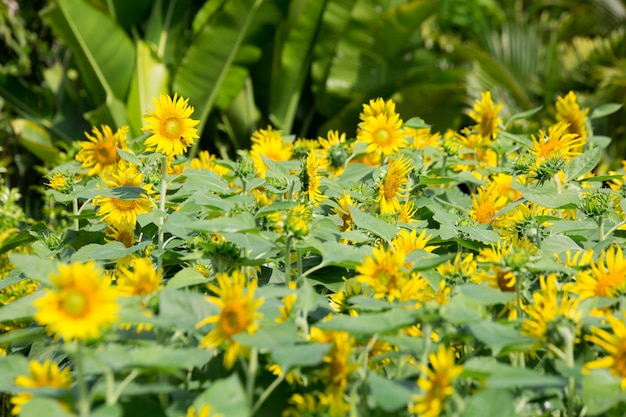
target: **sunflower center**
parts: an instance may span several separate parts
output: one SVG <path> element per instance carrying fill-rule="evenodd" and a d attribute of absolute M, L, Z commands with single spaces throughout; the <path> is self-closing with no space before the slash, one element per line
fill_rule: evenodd
<path fill-rule="evenodd" d="M 514 281 L 514 277 L 508 273 L 499 271 L 497 274 L 497 284 L 500 290 L 504 292 L 515 292 Z"/>
<path fill-rule="evenodd" d="M 95 153 L 95 158 L 100 165 L 110 165 L 116 162 L 119 158 L 117 153 L 115 144 L 111 142 L 101 142 L 96 146 Z"/>
<path fill-rule="evenodd" d="M 180 119 L 175 117 L 169 117 L 163 124 L 163 129 L 164 135 L 170 139 L 179 139 L 182 135 L 183 131 L 183 127 Z"/>
<path fill-rule="evenodd" d="M 379 128 L 374 132 L 373 137 L 375 143 L 381 145 L 386 145 L 390 143 L 392 139 L 392 136 L 388 129 L 383 128 Z"/>
<path fill-rule="evenodd" d="M 241 332 L 246 329 L 248 323 L 246 313 L 242 306 L 238 305 L 227 304 L 224 307 L 220 315 L 220 327 L 226 338 L 230 338 L 233 335 Z"/>
<path fill-rule="evenodd" d="M 396 196 L 400 185 L 399 177 L 396 175 L 390 175 L 385 181 L 383 187 L 384 196 L 386 200 L 390 200 Z"/>
<path fill-rule="evenodd" d="M 73 317 L 81 317 L 86 313 L 88 305 L 88 300 L 84 293 L 77 291 L 70 291 L 66 294 L 65 294 L 61 302 L 61 307 L 64 312 Z"/>

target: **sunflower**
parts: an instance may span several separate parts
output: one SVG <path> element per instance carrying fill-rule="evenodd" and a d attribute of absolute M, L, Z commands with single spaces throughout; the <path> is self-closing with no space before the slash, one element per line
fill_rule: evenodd
<path fill-rule="evenodd" d="M 343 195 L 337 200 L 338 207 L 333 207 L 332 211 L 339 215 L 343 223 L 340 229 L 341 232 L 352 230 L 353 222 L 350 211 L 350 207 L 356 207 L 347 191 L 344 191 Z"/>
<path fill-rule="evenodd" d="M 117 286 L 121 294 L 129 296 L 137 295 L 143 297 L 145 297 L 162 288 L 163 282 L 161 272 L 156 270 L 152 262 L 149 258 L 136 258 L 131 263 L 132 271 L 125 267 L 120 267 L 117 276 Z"/>
<path fill-rule="evenodd" d="M 507 200 L 504 196 L 500 196 L 492 191 L 489 187 L 483 185 L 478 188 L 477 195 L 472 195 L 472 208 L 470 211 L 470 215 L 472 219 L 481 224 L 488 224 L 492 222 L 496 213 L 506 205 Z"/>
<path fill-rule="evenodd" d="M 533 144 L 533 155 L 540 160 L 548 160 L 554 158 L 558 158 L 568 162 L 574 157 L 581 154 L 581 150 L 585 143 L 584 139 L 576 133 L 568 133 L 568 124 L 560 122 L 548 128 L 548 134 L 540 130 L 538 139 L 532 136 Z"/>
<path fill-rule="evenodd" d="M 417 212 L 417 208 L 412 201 L 408 201 L 400 204 L 400 213 L 399 211 L 398 222 L 403 223 L 409 224 L 418 221 L 413 218 Z"/>
<path fill-rule="evenodd" d="M 348 145 L 346 145 L 346 134 L 344 133 L 339 134 L 338 131 L 329 130 L 326 138 L 319 137 L 318 139 L 319 143 L 323 150 L 323 155 L 322 166 L 329 171 L 330 176 L 337 177 L 343 173 L 345 166 L 350 154 L 350 149 Z"/>
<path fill-rule="evenodd" d="M 321 176 L 318 172 L 320 164 L 315 152 L 309 152 L 303 165 L 304 165 L 301 171 L 302 190 L 307 196 L 312 205 L 319 208 L 319 203 L 327 197 L 320 192 L 320 180 Z"/>
<path fill-rule="evenodd" d="M 357 295 L 363 295 L 368 296 L 372 295 L 372 288 L 368 286 L 365 287 L 354 278 L 348 279 L 344 277 L 343 280 L 344 282 L 341 288 L 333 294 L 329 296 L 329 300 L 331 308 L 338 313 L 343 314 L 347 314 L 351 316 L 358 316 L 358 312 L 349 301 L 350 297 Z"/>
<path fill-rule="evenodd" d="M 43 364 L 35 360 L 30 360 L 29 367 L 30 376 L 19 376 L 15 378 L 14 383 L 17 387 L 32 388 L 54 388 L 64 390 L 71 388 L 72 382 L 72 378 L 69 374 L 71 368 L 65 367 L 62 371 L 53 360 L 48 359 Z M 13 397 L 10 402 L 13 404 L 12 415 L 19 415 L 23 406 L 33 398 L 32 392 L 22 392 Z"/>
<path fill-rule="evenodd" d="M 463 367 L 459 365 L 454 365 L 455 353 L 452 349 L 447 348 L 443 345 L 439 345 L 438 351 L 429 353 L 429 360 L 431 367 L 427 367 L 423 364 L 418 364 L 421 372 L 421 376 L 416 383 L 424 393 L 412 397 L 413 404 L 409 405 L 409 412 L 424 417 L 436 417 L 440 415 L 444 408 L 446 398 L 454 393 L 454 389 L 451 383 L 463 372 Z"/>
<path fill-rule="evenodd" d="M 49 181 L 46 185 L 53 190 L 63 193 L 71 191 L 74 180 L 65 173 L 59 172 L 54 172 L 49 177 Z"/>
<path fill-rule="evenodd" d="M 430 282 L 419 273 L 412 273 L 409 279 L 405 283 L 400 290 L 399 300 L 403 302 L 413 301 L 417 303 L 413 306 L 417 309 L 421 308 L 423 304 L 435 298 L 435 294 Z"/>
<path fill-rule="evenodd" d="M 411 160 L 407 157 L 399 156 L 389 164 L 388 170 L 383 179 L 379 184 L 378 196 L 376 200 L 380 203 L 380 212 L 383 214 L 390 214 L 398 212 L 401 208 L 399 198 L 405 198 L 408 194 L 408 190 L 404 187 L 408 182 L 408 174 L 412 169 Z"/>
<path fill-rule="evenodd" d="M 610 372 L 621 379 L 621 390 L 626 389 L 626 323 L 623 317 L 619 318 L 612 315 L 606 315 L 605 317 L 611 327 L 610 331 L 596 327 L 591 328 L 592 335 L 586 336 L 586 340 L 600 347 L 606 352 L 606 356 L 588 363 L 584 365 L 583 372 L 587 372 L 591 369 L 605 368 L 610 370 Z"/>
<path fill-rule="evenodd" d="M 576 95 L 572 90 L 564 97 L 558 97 L 556 104 L 556 118 L 558 122 L 563 122 L 568 125 L 567 129 L 568 133 L 576 134 L 584 141 L 586 140 L 588 133 L 585 124 L 587 115 L 590 109 L 586 108 L 582 111 L 577 101 Z"/>
<path fill-rule="evenodd" d="M 117 288 L 110 286 L 109 280 L 103 278 L 102 270 L 97 268 L 93 260 L 86 263 L 75 263 L 67 265 L 61 265 L 57 274 L 50 275 L 51 280 L 54 285 L 53 289 L 45 289 L 45 295 L 33 302 L 36 309 L 34 317 L 39 324 L 45 325 L 48 333 L 53 334 L 56 339 L 63 338 L 66 342 L 99 338 L 104 330 L 116 321 L 119 307 L 116 301 L 118 294 Z"/>
<path fill-rule="evenodd" d="M 292 394 L 288 401 L 291 406 L 285 409 L 280 417 L 302 417 L 317 416 L 340 417 L 347 416 L 351 409 L 351 405 L 344 401 L 344 392 L 329 391 L 327 392 L 317 392 L 313 393 L 307 392 L 303 394 L 297 393 Z"/>
<path fill-rule="evenodd" d="M 193 145 L 198 137 L 198 132 L 195 126 L 199 124 L 199 120 L 193 120 L 190 117 L 194 110 L 188 103 L 188 99 L 184 99 L 175 93 L 173 99 L 169 96 L 164 94 L 160 95 L 159 100 L 153 99 L 155 107 L 155 112 L 149 112 L 144 116 L 144 120 L 147 124 L 142 130 L 152 135 L 146 139 L 145 143 L 147 150 L 155 150 L 169 157 L 173 157 L 184 154 L 189 146 Z"/>
<path fill-rule="evenodd" d="M 199 152 L 197 156 L 195 157 L 189 162 L 189 166 L 193 169 L 204 169 L 212 171 L 219 175 L 221 177 L 229 173 L 229 169 L 217 163 L 218 160 L 215 155 L 211 155 L 208 151 L 204 150 Z"/>
<path fill-rule="evenodd" d="M 252 160 L 258 176 L 264 178 L 268 168 L 263 160 L 263 157 L 270 159 L 277 162 L 290 160 L 293 153 L 293 146 L 290 142 L 285 142 L 280 132 L 275 130 L 270 126 L 266 129 L 260 129 L 254 132 L 251 139 L 252 143 L 250 154 Z"/>
<path fill-rule="evenodd" d="M 430 253 L 431 252 L 439 246 L 427 246 L 428 242 L 432 237 L 432 235 L 426 235 L 426 230 L 424 230 L 418 235 L 415 229 L 409 231 L 403 228 L 399 230 L 397 235 L 392 238 L 391 245 L 397 251 L 407 255 L 411 252 L 417 250 L 423 250 Z M 407 262 L 406 265 L 408 269 L 412 269 L 412 262 Z"/>
<path fill-rule="evenodd" d="M 144 192 L 137 193 L 130 198 L 122 198 L 106 196 L 97 196 L 93 201 L 94 206 L 98 207 L 97 215 L 102 217 L 106 223 L 116 228 L 128 230 L 135 227 L 137 216 L 151 211 L 153 206 L 151 201 L 147 196 L 152 192 L 151 185 L 143 185 L 143 176 L 134 165 L 120 164 L 118 170 L 112 173 L 109 178 L 103 178 L 105 184 L 110 190 L 119 187 L 135 187 L 136 190 L 142 189 Z"/>
<path fill-rule="evenodd" d="M 446 134 L 447 138 L 442 145 L 444 149 L 448 153 L 457 154 L 461 162 L 451 166 L 452 170 L 456 172 L 465 171 L 470 171 L 473 175 L 479 179 L 483 179 L 483 175 L 480 170 L 487 170 L 492 171 L 498 164 L 498 155 L 493 148 L 493 141 L 490 136 L 483 136 L 472 131 L 466 128 L 462 130 L 462 134 L 450 133 Z"/>
<path fill-rule="evenodd" d="M 395 107 L 395 103 L 390 99 L 386 101 L 383 98 L 379 97 L 378 98 L 370 100 L 368 104 L 363 104 L 363 110 L 359 116 L 361 122 L 366 122 L 369 117 L 376 117 L 379 115 L 383 115 L 387 117 L 391 117 L 396 115 Z M 360 122 L 360 126 L 364 125 Z"/>
<path fill-rule="evenodd" d="M 540 291 L 533 292 L 533 303 L 529 305 L 521 305 L 522 309 L 526 313 L 528 318 L 521 325 L 521 331 L 523 335 L 546 341 L 559 347 L 564 343 L 561 333 L 561 327 L 571 328 L 574 334 L 579 334 L 582 311 L 577 308 L 581 299 L 574 299 L 569 297 L 568 293 L 563 293 L 559 301 L 558 293 L 557 274 L 552 273 L 546 277 L 543 275 L 540 276 Z"/>
<path fill-rule="evenodd" d="M 75 157 L 76 161 L 81 162 L 81 167 L 90 169 L 87 175 L 92 176 L 106 173 L 115 169 L 120 159 L 117 149 L 128 150 L 126 139 L 129 129 L 127 125 L 117 130 L 114 135 L 112 129 L 106 125 L 101 125 L 101 132 L 94 126 L 92 129 L 93 136 L 86 132 L 84 134 L 90 140 L 77 142 L 81 148 Z"/>
<path fill-rule="evenodd" d="M 349 332 L 343 331 L 326 331 L 312 326 L 310 333 L 310 340 L 317 343 L 332 343 L 331 347 L 323 359 L 323 363 L 327 364 L 316 377 L 324 382 L 327 391 L 335 391 L 342 392 L 346 386 L 348 379 L 354 370 L 358 368 L 358 365 L 350 362 L 352 351 L 355 341 Z"/>
<path fill-rule="evenodd" d="M 605 250 L 602 250 L 597 261 L 591 260 L 590 268 L 579 272 L 576 276 L 576 282 L 565 285 L 567 290 L 577 294 L 582 299 L 596 296 L 601 297 L 616 297 L 626 289 L 626 262 L 621 247 L 617 244 Z"/>
<path fill-rule="evenodd" d="M 477 263 L 473 253 L 462 254 L 461 252 L 458 252 L 453 261 L 448 260 L 447 262 L 436 267 L 437 272 L 446 280 L 450 282 L 461 283 L 466 283 L 473 277 L 477 269 Z"/>
<path fill-rule="evenodd" d="M 256 311 L 263 304 L 263 300 L 254 298 L 257 283 L 254 279 L 246 285 L 247 278 L 245 274 L 238 270 L 234 270 L 230 276 L 225 273 L 217 273 L 216 278 L 218 285 L 211 284 L 207 286 L 215 295 L 204 299 L 220 308 L 219 314 L 207 317 L 196 324 L 196 329 L 208 324 L 215 324 L 214 328 L 206 334 L 200 343 L 200 347 L 211 349 L 217 348 L 224 343 L 228 345 L 224 359 L 224 366 L 229 369 L 233 366 L 242 349 L 241 345 L 233 339 L 234 335 L 244 332 L 251 334 L 255 333 L 258 328 L 257 320 L 262 316 Z"/>
<path fill-rule="evenodd" d="M 469 113 L 469 116 L 477 123 L 474 127 L 478 134 L 483 137 L 488 137 L 495 138 L 499 130 L 499 125 L 503 120 L 498 118 L 498 114 L 502 108 L 502 103 L 495 106 L 491 97 L 491 93 L 488 91 L 481 93 L 481 100 L 476 100 L 473 107 L 474 110 Z"/>
<path fill-rule="evenodd" d="M 380 246 L 373 249 L 372 257 L 368 256 L 356 269 L 359 274 L 355 278 L 360 282 L 367 284 L 372 287 L 375 293 L 374 298 L 382 298 L 386 297 L 391 301 L 400 296 L 401 291 L 407 280 L 407 276 L 406 272 L 403 268 L 405 261 L 405 255 L 400 252 L 386 250 Z"/>
<path fill-rule="evenodd" d="M 197 412 L 196 413 L 196 408 L 192 405 L 188 407 L 186 417 L 221 417 L 221 414 L 212 414 L 211 411 L 212 407 L 211 406 L 207 404 L 203 404 Z"/>
<path fill-rule="evenodd" d="M 376 116 L 370 116 L 363 122 L 362 127 L 357 134 L 357 140 L 368 145 L 365 152 L 368 154 L 381 155 L 391 155 L 398 152 L 399 149 L 407 147 L 407 143 L 402 130 L 402 121 L 397 113 L 391 116 L 383 114 L 379 114 Z"/>

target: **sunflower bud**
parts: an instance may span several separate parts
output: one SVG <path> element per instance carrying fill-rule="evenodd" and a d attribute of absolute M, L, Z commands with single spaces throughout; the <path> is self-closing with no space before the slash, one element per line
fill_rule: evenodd
<path fill-rule="evenodd" d="M 581 209 L 587 216 L 592 217 L 599 217 L 604 215 L 608 212 L 609 208 L 609 194 L 598 189 L 593 191 L 585 193 L 582 200 Z"/>

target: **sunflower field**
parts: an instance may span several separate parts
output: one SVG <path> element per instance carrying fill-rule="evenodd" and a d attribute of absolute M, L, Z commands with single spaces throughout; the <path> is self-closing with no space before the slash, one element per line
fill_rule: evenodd
<path fill-rule="evenodd" d="M 65 207 L 55 231 L 36 223 L 23 230 L 11 227 L 2 233 L 0 379 L 6 409 L 22 416 L 326 416 L 623 416 L 626 410 L 626 329 L 623 298 L 626 287 L 626 262 L 622 248 L 626 225 L 625 170 L 593 174 L 610 139 L 593 135 L 590 120 L 604 116 L 616 107 L 581 108 L 573 91 L 557 100 L 555 121 L 536 132 L 519 133 L 519 127 L 536 109 L 501 120 L 501 106 L 485 91 L 469 113 L 475 124 L 456 132 L 435 133 L 420 117 L 402 118 L 393 101 L 375 98 L 364 104 L 354 134 L 332 130 L 317 139 L 298 138 L 269 126 L 252 134 L 252 147 L 229 161 L 203 151 L 191 159 L 185 155 L 199 137 L 189 98 L 160 94 L 144 117 L 144 134 L 132 138 L 127 127 L 93 126 L 73 157 L 46 174 L 49 204 Z"/>
<path fill-rule="evenodd" d="M 49 417 L 573 417 L 626 415 L 626 196 L 625 126 L 626 2 L 615 0 L 527 1 L 489 0 L 210 0 L 35 0 L 28 2 L 4 1 L 0 8 L 0 176 L 0 416 Z"/>

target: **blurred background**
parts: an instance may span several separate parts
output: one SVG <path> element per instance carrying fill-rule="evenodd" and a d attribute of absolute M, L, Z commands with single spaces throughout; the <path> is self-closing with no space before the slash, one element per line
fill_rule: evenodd
<path fill-rule="evenodd" d="M 249 148 L 251 132 L 269 125 L 301 138 L 318 138 L 333 129 L 354 137 L 362 105 L 374 97 L 392 98 L 404 120 L 419 116 L 436 131 L 455 130 L 473 123 L 466 115 L 481 91 L 491 91 L 494 101 L 503 103 L 502 118 L 542 106 L 532 119 L 514 125 L 521 132 L 535 133 L 553 123 L 555 99 L 575 90 L 581 107 L 596 108 L 604 103 L 624 104 L 626 97 L 626 0 L 205 0 L 81 0 L 29 1 L 1 0 L 0 9 L 0 203 L 6 207 L 19 201 L 27 217 L 38 218 L 41 208 L 42 173 L 71 158 L 91 125 L 107 124 L 114 129 L 129 124 L 132 137 L 141 136 L 142 116 L 152 105 L 152 99 L 162 92 L 186 96 L 195 108 L 193 117 L 200 120 L 201 137 L 191 156 L 204 149 L 224 158 L 235 158 L 237 150 Z M 609 116 L 592 120 L 593 134 L 614 138 L 602 165 L 607 168 L 620 166 L 626 147 L 624 107 Z"/>

